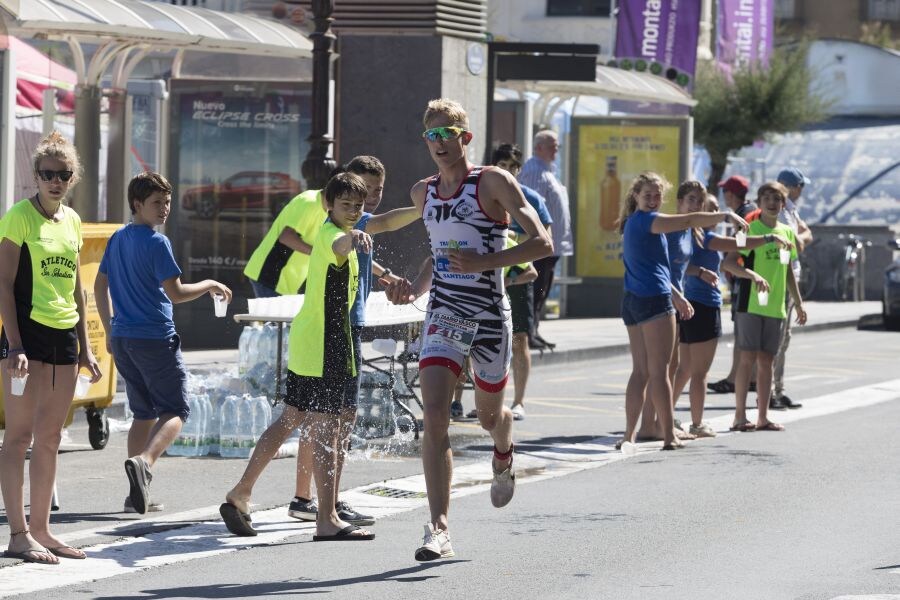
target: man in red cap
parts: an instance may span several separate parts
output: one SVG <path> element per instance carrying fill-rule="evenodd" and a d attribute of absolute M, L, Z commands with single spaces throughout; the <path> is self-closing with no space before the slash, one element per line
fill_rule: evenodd
<path fill-rule="evenodd" d="M 748 179 L 739 175 L 733 175 L 723 181 L 719 181 L 718 185 L 723 191 L 725 203 L 732 211 L 745 220 L 752 220 L 747 216 L 759 210 L 756 204 L 746 199 L 750 183 Z M 707 384 L 708 389 L 713 392 L 722 393 L 734 393 L 734 380 L 739 359 L 737 345 L 734 344 L 732 367 L 727 377 L 719 381 Z M 736 298 L 739 292 L 740 278 L 729 278 L 731 283 L 731 297 Z M 734 303 L 732 303 L 732 319 L 734 322 Z M 751 381 L 751 391 L 755 385 Z M 735 340 L 737 335 L 735 331 Z"/>

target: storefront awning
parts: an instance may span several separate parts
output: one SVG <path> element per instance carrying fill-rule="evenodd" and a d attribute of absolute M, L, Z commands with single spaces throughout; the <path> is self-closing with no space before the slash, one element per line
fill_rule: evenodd
<path fill-rule="evenodd" d="M 595 81 L 551 81 L 547 80 L 533 81 L 524 80 L 518 81 L 500 81 L 497 86 L 521 92 L 532 92 L 544 95 L 569 96 L 593 96 L 611 99 L 695 106 L 696 102 L 685 90 L 665 79 L 646 73 L 639 73 L 606 66 L 597 65 Z"/>
<path fill-rule="evenodd" d="M 312 44 L 301 32 L 271 21 L 243 14 L 226 13 L 195 7 L 186 7 L 140 0 L 0 0 L 0 12 L 10 35 L 65 40 L 75 39 L 91 43 L 108 42 L 149 45 L 155 50 L 175 49 L 224 52 L 285 57 L 311 57 Z"/>

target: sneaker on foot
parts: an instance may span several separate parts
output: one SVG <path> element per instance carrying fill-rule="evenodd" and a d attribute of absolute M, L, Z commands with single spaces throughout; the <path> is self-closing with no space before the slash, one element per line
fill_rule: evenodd
<path fill-rule="evenodd" d="M 787 396 L 783 394 L 779 394 L 778 400 L 781 404 L 789 409 L 798 409 L 802 407 L 802 403 L 794 402 Z"/>
<path fill-rule="evenodd" d="M 164 510 L 165 506 L 161 503 L 149 501 L 146 507 L 147 508 L 146 512 L 159 512 Z M 133 505 L 131 501 L 130 496 L 127 496 L 124 501 L 124 505 L 123 512 L 128 513 L 135 513 L 137 512 Z"/>
<path fill-rule="evenodd" d="M 520 421 L 525 419 L 526 414 L 523 405 L 519 404 L 513 406 L 511 410 L 513 417 L 515 421 Z"/>
<path fill-rule="evenodd" d="M 512 460 L 505 469 L 499 472 L 494 471 L 493 479 L 490 492 L 490 496 L 493 506 L 498 508 L 503 507 L 511 501 L 515 490 L 515 473 L 513 469 Z"/>
<path fill-rule="evenodd" d="M 415 559 L 419 561 L 429 561 L 441 558 L 447 558 L 456 556 L 451 546 L 449 533 L 445 530 L 435 530 L 434 526 L 430 523 L 425 523 L 425 533 L 422 546 L 417 549 L 415 553 Z"/>
<path fill-rule="evenodd" d="M 714 437 L 717 435 L 715 431 L 708 423 L 704 421 L 698 426 L 691 424 L 689 430 L 689 432 L 699 438 Z"/>
<path fill-rule="evenodd" d="M 340 501 L 335 504 L 335 508 L 339 519 L 353 525 L 362 526 L 367 526 L 374 525 L 376 519 L 372 516 L 363 514 L 355 510 L 345 501 Z"/>
<path fill-rule="evenodd" d="M 450 418 L 461 418 L 464 413 L 464 409 L 462 403 L 458 401 L 453 401 L 450 406 Z"/>
<path fill-rule="evenodd" d="M 316 499 L 306 499 L 299 497 L 294 497 L 289 506 L 288 515 L 293 518 L 303 521 L 315 521 L 317 517 L 318 507 Z"/>
<path fill-rule="evenodd" d="M 147 511 L 147 506 L 149 502 L 149 485 L 152 480 L 152 476 L 149 468 L 146 462 L 139 456 L 135 456 L 127 459 L 124 464 L 130 487 L 129 494 L 134 510 L 139 514 L 145 514 Z"/>

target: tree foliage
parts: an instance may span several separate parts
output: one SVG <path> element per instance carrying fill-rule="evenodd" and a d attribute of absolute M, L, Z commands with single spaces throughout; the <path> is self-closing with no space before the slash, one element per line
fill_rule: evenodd
<path fill-rule="evenodd" d="M 711 189 L 718 182 L 726 166 L 728 154 L 773 134 L 792 131 L 825 118 L 829 102 L 819 91 L 809 89 L 812 75 L 806 63 L 807 45 L 776 48 L 767 65 L 754 64 L 735 67 L 729 75 L 712 62 L 699 65 L 694 93 L 698 103 L 693 109 L 695 141 L 705 147 L 710 154 L 713 168 L 710 183 Z"/>

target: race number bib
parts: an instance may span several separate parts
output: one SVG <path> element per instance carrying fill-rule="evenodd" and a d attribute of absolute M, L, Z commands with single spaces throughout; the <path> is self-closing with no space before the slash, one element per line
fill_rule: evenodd
<path fill-rule="evenodd" d="M 477 322 L 442 314 L 432 315 L 426 334 L 425 346 L 451 349 L 464 355 L 468 355 L 478 328 Z"/>

